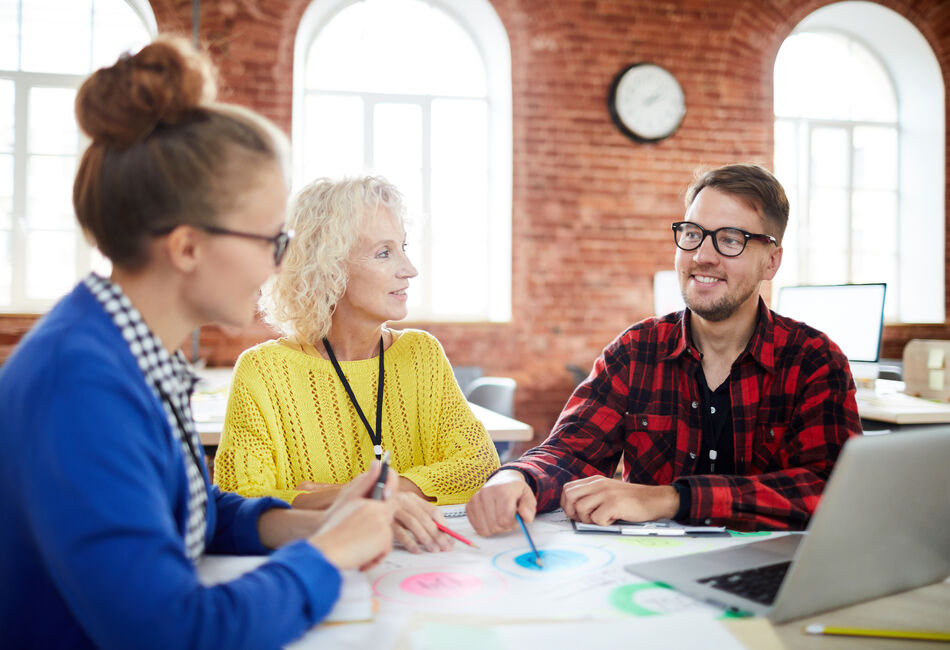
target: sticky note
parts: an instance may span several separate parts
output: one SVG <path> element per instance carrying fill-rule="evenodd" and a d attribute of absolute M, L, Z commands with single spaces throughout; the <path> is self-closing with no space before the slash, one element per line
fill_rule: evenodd
<path fill-rule="evenodd" d="M 929 378 L 928 385 L 931 390 L 940 391 L 944 389 L 945 381 L 944 383 L 945 373 L 943 369 L 931 369 L 929 372 Z"/>
<path fill-rule="evenodd" d="M 939 347 L 935 349 L 930 349 L 928 355 L 927 368 L 932 370 L 935 369 L 940 369 L 944 368 L 945 358 L 945 351 Z"/>

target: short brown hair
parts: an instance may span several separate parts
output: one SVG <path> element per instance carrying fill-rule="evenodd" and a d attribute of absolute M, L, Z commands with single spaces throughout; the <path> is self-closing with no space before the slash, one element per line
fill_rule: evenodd
<path fill-rule="evenodd" d="M 163 35 L 134 55 L 123 55 L 114 65 L 98 70 L 83 83 L 75 99 L 78 124 L 93 140 L 81 158 L 73 189 L 73 203 L 80 226 L 115 265 L 132 270 L 147 263 L 148 240 L 179 225 L 213 226 L 219 214 L 233 207 L 242 190 L 252 185 L 263 164 L 285 165 L 287 140 L 274 125 L 252 111 L 233 105 L 215 103 L 214 70 L 207 58 L 193 49 L 184 38 Z"/>
<path fill-rule="evenodd" d="M 767 232 L 777 238 L 780 245 L 787 225 L 789 213 L 789 203 L 782 185 L 770 171 L 758 164 L 743 163 L 727 165 L 707 171 L 699 170 L 693 182 L 687 190 L 685 200 L 687 211 L 701 190 L 708 187 L 716 189 L 724 193 L 744 199 L 763 219 Z"/>

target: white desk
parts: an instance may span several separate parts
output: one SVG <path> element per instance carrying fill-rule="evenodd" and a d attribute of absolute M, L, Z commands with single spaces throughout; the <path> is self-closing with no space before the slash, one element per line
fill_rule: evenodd
<path fill-rule="evenodd" d="M 950 581 L 774 627 L 763 619 L 718 621 L 723 611 L 625 571 L 628 563 L 734 546 L 762 538 L 758 536 L 699 538 L 630 538 L 617 535 L 573 533 L 562 512 L 542 515 L 529 527 L 538 549 L 553 554 L 549 570 L 530 569 L 517 560 L 530 552 L 520 529 L 490 538 L 477 537 L 465 517 L 449 517 L 448 525 L 480 546 L 476 550 L 457 543 L 451 552 L 414 555 L 398 548 L 365 575 L 378 606 L 373 622 L 318 626 L 290 646 L 293 650 L 345 647 L 403 648 L 450 647 L 451 635 L 467 640 L 465 647 L 498 648 L 553 648 L 623 647 L 623 638 L 636 647 L 772 648 L 901 648 L 900 642 L 806 636 L 800 631 L 804 622 L 821 622 L 827 625 L 896 628 L 925 628 L 950 631 Z M 516 646 L 503 643 L 510 624 L 535 624 L 534 635 L 546 635 L 543 645 L 536 638 Z M 606 629 L 617 636 L 610 645 L 601 645 L 594 639 Z M 441 626 L 439 643 L 425 635 L 426 627 Z M 906 647 L 922 649 L 920 642 L 906 642 Z M 559 638 L 551 642 L 552 629 Z"/>
<path fill-rule="evenodd" d="M 198 371 L 202 379 L 191 402 L 198 432 L 203 446 L 212 447 L 219 445 L 226 410 L 228 393 L 232 372 L 232 368 L 211 368 Z M 533 428 L 528 424 L 514 419 L 475 404 L 469 403 L 473 413 L 485 426 L 492 440 L 497 442 L 530 441 L 533 437 Z"/>
<path fill-rule="evenodd" d="M 855 395 L 860 418 L 900 425 L 950 423 L 950 404 L 936 401 L 918 398 L 904 393 L 904 382 L 885 380 L 877 379 L 872 389 L 860 388 Z"/>

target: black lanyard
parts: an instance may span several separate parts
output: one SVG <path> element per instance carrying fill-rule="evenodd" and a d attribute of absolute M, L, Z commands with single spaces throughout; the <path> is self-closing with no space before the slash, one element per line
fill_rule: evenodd
<path fill-rule="evenodd" d="M 328 340 L 325 336 L 322 341 L 332 364 L 347 393 L 350 400 L 367 430 L 374 446 L 374 453 L 377 459 L 381 458 L 383 451 L 381 444 L 382 420 L 382 406 L 384 383 L 384 355 L 383 338 L 381 335 L 379 345 L 379 373 L 377 397 L 376 422 L 376 427 L 375 431 L 370 425 L 354 394 L 352 389 L 341 368 Z"/>
<path fill-rule="evenodd" d="M 203 472 L 200 457 L 194 444 L 190 430 L 186 425 L 187 420 L 175 405 L 171 398 L 158 386 L 158 382 L 156 382 L 156 388 L 163 402 L 167 404 L 171 411 L 175 419 L 183 441 L 187 447 L 196 468 L 207 491 L 207 481 Z"/>

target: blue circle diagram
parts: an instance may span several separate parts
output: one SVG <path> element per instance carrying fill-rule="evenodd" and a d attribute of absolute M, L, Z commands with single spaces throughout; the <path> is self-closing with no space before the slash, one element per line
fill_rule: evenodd
<path fill-rule="evenodd" d="M 589 559 L 587 555 L 574 551 L 558 549 L 539 551 L 541 566 L 537 564 L 536 558 L 533 552 L 524 553 L 514 558 L 516 564 L 530 570 L 551 572 L 574 568 L 587 563 Z"/>
<path fill-rule="evenodd" d="M 528 579 L 562 579 L 578 574 L 585 574 L 611 564 L 614 559 L 613 553 L 602 547 L 580 544 L 568 543 L 545 549 L 538 549 L 541 560 L 541 566 L 537 566 L 534 552 L 529 548 L 521 546 L 510 549 L 495 556 L 492 562 L 496 569 L 513 576 Z"/>

